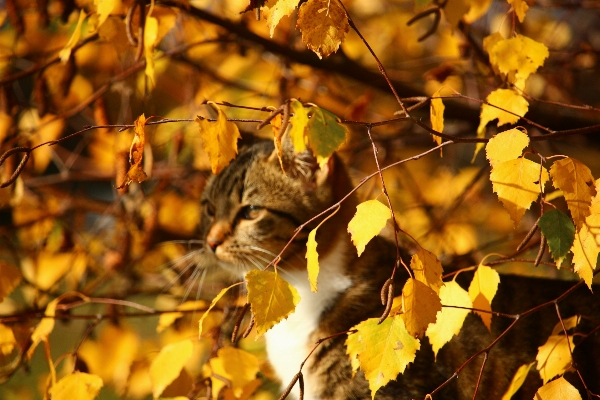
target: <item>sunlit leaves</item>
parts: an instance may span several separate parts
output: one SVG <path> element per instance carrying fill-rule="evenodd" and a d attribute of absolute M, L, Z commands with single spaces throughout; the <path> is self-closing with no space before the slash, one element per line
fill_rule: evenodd
<path fill-rule="evenodd" d="M 491 64 L 497 67 L 500 72 L 507 76 L 509 81 L 514 84 L 520 89 L 524 89 L 524 85 L 527 78 L 541 67 L 549 54 L 548 48 L 543 44 L 535 41 L 525 36 L 518 34 L 517 36 L 507 39 L 496 39 L 486 44 L 486 50 L 488 51 Z"/>
<path fill-rule="evenodd" d="M 358 354 L 360 369 L 364 371 L 366 378 L 369 382 L 372 398 L 374 398 L 378 389 L 387 384 L 390 380 L 394 380 L 399 373 L 403 373 L 409 363 L 414 361 L 416 353 L 420 348 L 420 342 L 407 331 L 403 319 L 398 315 L 386 319 L 378 325 L 378 319 L 372 318 L 362 322 L 354 327 L 358 332 L 351 334 L 346 342 L 349 356 Z M 352 339 L 354 335 L 358 336 Z"/>
<path fill-rule="evenodd" d="M 247 298 L 251 306 L 252 312 L 255 318 L 257 334 L 261 335 L 280 321 L 284 319 L 294 311 L 296 306 L 300 302 L 300 297 L 296 289 L 278 275 L 277 273 L 268 271 L 252 270 L 247 273 L 245 277 L 247 284 L 248 293 Z"/>
<path fill-rule="evenodd" d="M 145 20 L 144 37 L 144 54 L 146 62 L 145 70 L 145 74 L 149 81 L 151 85 L 155 85 L 154 68 L 154 62 L 153 58 L 155 45 L 158 39 L 158 20 L 151 16 L 147 16 Z"/>
<path fill-rule="evenodd" d="M 542 386 L 536 393 L 535 396 L 535 400 L 580 400 L 582 399 L 581 395 L 577 389 L 562 377 L 559 378 Z"/>
<path fill-rule="evenodd" d="M 298 100 L 292 100 L 290 106 L 293 113 L 290 119 L 291 126 L 289 133 L 291 139 L 296 153 L 301 152 L 305 150 L 309 146 L 320 165 L 326 162 L 331 155 L 345 142 L 347 133 L 347 128 L 338 122 L 338 118 L 330 112 L 314 105 L 307 109 Z"/>
<path fill-rule="evenodd" d="M 78 43 L 81 36 L 81 29 L 84 21 L 86 17 L 86 12 L 82 9 L 79 14 L 79 18 L 76 26 L 71 37 L 63 49 L 59 52 L 59 56 L 62 62 L 64 63 L 68 61 L 71 55 L 71 52 L 74 46 Z"/>
<path fill-rule="evenodd" d="M 567 215 L 559 210 L 552 210 L 543 214 L 538 223 L 541 230 L 547 241 L 549 249 L 556 263 L 559 266 L 573 244 L 575 236 L 575 227 Z"/>
<path fill-rule="evenodd" d="M 436 356 L 441 347 L 450 341 L 454 335 L 458 335 L 461 329 L 465 319 L 470 312 L 469 308 L 473 307 L 469 294 L 454 281 L 444 283 L 439 292 L 442 306 L 455 306 L 464 308 L 442 307 L 442 310 L 438 312 L 435 323 L 429 325 L 426 331 L 426 335 L 429 339 Z"/>
<path fill-rule="evenodd" d="M 272 38 L 276 27 L 284 16 L 290 16 L 295 9 L 298 4 L 299 0 L 278 0 L 274 6 L 270 8 L 266 7 L 263 7 L 262 10 L 265 16 L 269 30 L 270 35 Z"/>
<path fill-rule="evenodd" d="M 491 166 L 493 167 L 503 162 L 516 159 L 520 157 L 523 151 L 529 144 L 529 137 L 519 129 L 511 129 L 500 133 L 499 133 L 490 139 L 486 146 L 486 156 L 489 161 Z"/>
<path fill-rule="evenodd" d="M 99 27 L 104 23 L 115 7 L 117 1 L 113 0 L 94 0 L 94 3 L 96 6 L 98 17 L 97 27 Z"/>
<path fill-rule="evenodd" d="M 100 332 L 97 340 L 87 340 L 79 347 L 79 355 L 85 362 L 88 367 L 90 372 L 100 377 L 106 384 L 110 384 L 114 386 L 118 393 L 124 393 L 128 383 L 129 373 L 140 345 L 140 338 L 137 332 L 126 326 L 119 326 L 111 324 L 103 328 Z"/>
<path fill-rule="evenodd" d="M 379 233 L 384 228 L 387 221 L 391 216 L 391 212 L 389 208 L 377 200 L 368 200 L 358 205 L 356 213 L 348 225 L 348 231 L 357 250 L 359 256 L 363 253 L 368 242 Z"/>
<path fill-rule="evenodd" d="M 478 128 L 478 132 L 484 128 L 491 121 L 498 119 L 497 125 L 501 126 L 505 124 L 514 124 L 523 116 L 528 112 L 528 102 L 522 96 L 512 89 L 497 89 L 488 95 L 486 99 L 488 104 L 483 104 L 481 109 L 480 124 Z"/>
<path fill-rule="evenodd" d="M 525 364 L 519 367 L 515 373 L 507 390 L 503 396 L 501 400 L 510 400 L 514 394 L 518 391 L 523 384 L 531 368 L 536 362 L 531 362 L 533 363 Z"/>
<path fill-rule="evenodd" d="M 413 270 L 415 279 L 425 284 L 438 294 L 440 293 L 440 289 L 444 284 L 441 278 L 443 271 L 442 265 L 435 255 L 421 247 L 419 247 L 417 252 L 412 256 L 410 265 L 412 270 Z"/>
<path fill-rule="evenodd" d="M 237 125 L 227 120 L 226 116 L 220 108 L 212 102 L 208 102 L 217 113 L 217 120 L 213 122 L 201 117 L 197 117 L 196 122 L 198 123 L 200 132 L 203 142 L 203 146 L 210 159 L 211 166 L 213 174 L 217 174 L 237 155 L 237 142 L 241 137 Z"/>
<path fill-rule="evenodd" d="M 576 227 L 580 229 L 586 218 L 590 213 L 590 206 L 592 197 L 594 193 L 594 180 L 590 170 L 586 165 L 575 159 L 568 157 L 554 162 L 550 169 L 550 175 L 556 188 L 562 190 L 570 212 Z"/>
<path fill-rule="evenodd" d="M 103 383 L 102 379 L 98 376 L 78 371 L 75 372 L 64 377 L 57 382 L 50 390 L 53 400 L 93 400 L 98 395 Z"/>
<path fill-rule="evenodd" d="M 444 129 L 444 113 L 445 107 L 441 98 L 438 98 L 441 94 L 442 89 L 440 89 L 435 93 L 433 95 L 430 104 L 430 118 L 432 129 L 438 132 L 442 133 Z M 442 140 L 441 136 L 432 135 L 434 140 L 438 145 L 441 144 Z"/>
<path fill-rule="evenodd" d="M 493 269 L 485 265 L 479 265 L 468 289 L 468 293 L 474 308 L 482 310 L 491 311 L 491 303 L 496 294 L 500 280 L 499 274 Z M 474 311 L 474 313 L 480 316 L 485 326 L 491 331 L 491 326 L 492 314 L 488 312 L 478 311 Z"/>
<path fill-rule="evenodd" d="M 19 269 L 10 264 L 6 261 L 0 260 L 0 302 L 13 291 L 16 286 L 18 285 L 22 278 L 22 275 Z"/>
<path fill-rule="evenodd" d="M 570 366 L 572 361 L 571 354 L 569 349 L 573 350 L 575 346 L 571 336 L 567 337 L 563 335 L 551 335 L 546 342 L 546 343 L 538 348 L 538 353 L 536 357 L 537 364 L 537 368 L 544 383 L 546 383 L 556 376 L 565 373 Z"/>
<path fill-rule="evenodd" d="M 524 21 L 525 15 L 529 8 L 529 6 L 526 2 L 525 0 L 507 0 L 509 4 L 513 6 L 515 13 L 516 13 L 518 18 L 521 23 Z"/>
<path fill-rule="evenodd" d="M 403 316 L 407 331 L 414 337 L 421 337 L 431 323 L 434 323 L 438 312 L 442 310 L 441 301 L 435 291 L 423 283 L 410 277 L 402 289 L 402 300 Z"/>
<path fill-rule="evenodd" d="M 216 304 L 224 295 L 227 291 L 233 287 L 237 286 L 239 284 L 234 284 L 230 286 L 221 290 L 213 299 L 210 304 L 207 310 L 201 317 L 199 321 L 199 336 L 201 336 L 203 332 L 203 323 L 204 321 L 207 317 Z"/>
<path fill-rule="evenodd" d="M 336 52 L 349 29 L 349 23 L 344 9 L 337 1 L 321 0 L 309 0 L 300 7 L 298 16 L 297 27 L 302 33 L 302 40 L 307 44 L 308 48 L 315 52 L 320 58 L 329 56 L 331 53 Z"/>
<path fill-rule="evenodd" d="M 233 395 L 238 399 L 242 394 L 245 386 L 254 380 L 259 370 L 259 360 L 253 355 L 243 350 L 231 347 L 226 347 L 218 350 L 217 357 L 209 359 L 209 361 L 213 376 L 211 376 L 212 384 L 212 395 L 216 400 L 221 389 L 227 385 L 233 391 Z M 227 379 L 228 385 L 222 379 Z"/>
<path fill-rule="evenodd" d="M 315 227 L 309 234 L 307 242 L 307 250 L 305 258 L 307 259 L 307 263 L 308 277 L 311 289 L 312 292 L 317 292 L 317 280 L 320 268 L 318 258 L 317 247 L 317 243 L 315 238 L 317 230 Z"/>
<path fill-rule="evenodd" d="M 517 227 L 525 212 L 539 196 L 542 188 L 548 179 L 548 174 L 545 168 L 539 164 L 524 158 L 519 158 L 515 160 L 506 161 L 494 167 L 491 172 L 490 179 L 492 181 L 493 189 L 497 194 L 499 199 L 507 210 Z"/>
<path fill-rule="evenodd" d="M 594 234 L 590 230 L 587 225 L 583 225 L 579 231 L 575 233 L 575 239 L 572 246 L 574 270 L 586 283 L 591 291 L 592 285 L 593 274 L 596 267 L 600 249 Z"/>
<path fill-rule="evenodd" d="M 32 343 L 27 353 L 28 358 L 31 358 L 35 349 L 40 342 L 47 340 L 49 335 L 53 331 L 55 324 L 54 315 L 55 317 L 56 307 L 61 298 L 57 298 L 49 303 L 46 308 L 44 315 L 46 318 L 41 319 L 41 320 L 32 333 L 31 338 Z"/>
<path fill-rule="evenodd" d="M 152 382 L 152 389 L 154 397 L 157 398 L 161 395 L 165 388 L 178 377 L 185 364 L 192 354 L 193 344 L 190 340 L 185 340 L 178 342 L 169 344 L 162 348 L 160 352 L 152 362 L 150 368 L 150 375 Z"/>
<path fill-rule="evenodd" d="M 16 340 L 13 332 L 11 328 L 3 324 L 0 324 L 0 355 L 6 355 L 10 354 L 13 350 L 16 344 Z"/>

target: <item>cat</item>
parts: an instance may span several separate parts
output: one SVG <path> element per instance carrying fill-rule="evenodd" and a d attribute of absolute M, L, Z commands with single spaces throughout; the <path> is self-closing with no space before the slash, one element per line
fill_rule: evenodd
<path fill-rule="evenodd" d="M 231 164 L 209 180 L 202 196 L 201 238 L 205 244 L 204 258 L 242 279 L 248 270 L 264 266 L 277 255 L 290 239 L 298 226 L 337 202 L 351 190 L 353 186 L 345 167 L 335 154 L 321 167 L 308 151 L 296 155 L 290 145 L 284 146 L 281 162 L 271 141 L 257 143 L 242 151 Z M 301 300 L 294 313 L 265 333 L 268 358 L 285 388 L 298 372 L 301 364 L 318 340 L 348 330 L 365 319 L 381 316 L 384 309 L 380 300 L 380 290 L 390 276 L 396 260 L 396 246 L 381 237 L 374 237 L 360 258 L 351 242 L 346 228 L 356 209 L 358 198 L 350 196 L 336 213 L 318 229 L 317 238 L 320 266 L 318 293 L 311 292 L 307 276 L 305 255 L 308 233 L 321 221 L 314 221 L 299 233 L 289 245 L 279 263 L 281 275 L 298 290 Z M 495 316 L 491 334 L 477 316 L 470 313 L 459 336 L 442 348 L 435 359 L 426 338 L 422 338 L 421 349 L 406 371 L 377 392 L 375 399 L 421 399 L 447 380 L 452 381 L 434 394 L 433 399 L 471 399 L 478 379 L 483 356 L 470 363 L 453 379 L 453 373 L 471 356 L 491 343 L 513 320 Z M 519 365 L 534 361 L 537 350 L 545 341 L 558 320 L 554 307 L 547 307 L 533 316 L 525 318 L 490 350 L 477 395 L 483 399 L 501 399 Z M 369 399 L 371 395 L 368 383 L 360 370 L 353 378 L 345 344 L 346 334 L 323 341 L 303 367 L 304 399 L 318 400 Z M 493 310 L 508 313 L 523 312 L 535 305 L 555 298 L 574 283 L 535 280 L 514 276 L 502 276 L 499 291 L 493 304 Z M 600 355 L 597 337 L 588 339 L 576 347 L 581 370 L 590 389 L 597 391 L 600 384 Z M 598 315 L 599 297 L 583 286 L 576 293 L 582 300 L 577 311 Z M 542 383 L 535 368 L 515 398 L 531 398 Z M 402 269 L 397 272 L 397 287 L 401 289 L 408 276 Z M 299 399 L 297 383 L 288 398 Z M 561 305 L 562 317 L 574 315 L 572 309 L 563 310 Z M 468 273 L 461 273 L 460 278 L 467 278 Z M 596 318 L 593 328 L 600 323 Z"/>

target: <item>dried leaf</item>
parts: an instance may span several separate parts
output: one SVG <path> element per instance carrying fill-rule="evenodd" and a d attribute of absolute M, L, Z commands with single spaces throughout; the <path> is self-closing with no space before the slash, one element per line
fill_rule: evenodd
<path fill-rule="evenodd" d="M 308 48 L 315 52 L 319 58 L 327 57 L 332 53 L 336 52 L 349 29 L 349 23 L 345 11 L 337 1 L 323 0 L 309 0 L 300 6 L 297 23 L 297 27 L 302 33 L 302 40 L 307 44 Z"/>
<path fill-rule="evenodd" d="M 577 229 L 580 229 L 586 218 L 590 213 L 590 207 L 592 198 L 594 194 L 594 179 L 589 168 L 578 160 L 568 157 L 554 162 L 550 169 L 550 175 L 556 188 L 562 190 L 564 196 L 568 207 Z"/>
<path fill-rule="evenodd" d="M 410 277 L 405 284 L 402 291 L 402 304 L 403 312 L 402 316 L 406 325 L 406 329 L 413 337 L 421 337 L 431 323 L 436 323 L 437 313 L 442 310 L 442 306 L 439 296 L 429 287 L 423 283 Z"/>
<path fill-rule="evenodd" d="M 442 307 L 442 310 L 438 312 L 435 323 L 429 325 L 426 331 L 426 335 L 429 339 L 436 357 L 441 347 L 450 341 L 454 335 L 458 335 L 466 317 L 471 311 L 467 309 L 447 307 Z M 467 291 L 462 288 L 455 281 L 451 281 L 442 286 L 439 293 L 442 306 L 456 306 L 468 308 L 473 308 L 472 302 Z"/>
<path fill-rule="evenodd" d="M 438 294 L 440 293 L 440 289 L 444 284 L 441 278 L 443 272 L 443 268 L 440 262 L 434 254 L 419 246 L 418 251 L 412 256 L 410 265 L 412 270 L 413 270 L 415 279 L 425 284 Z"/>
<path fill-rule="evenodd" d="M 14 290 L 18 285 L 22 279 L 22 275 L 20 270 L 7 262 L 0 259 L 0 302 Z"/>
<path fill-rule="evenodd" d="M 227 120 L 226 116 L 218 106 L 212 102 L 207 102 L 218 112 L 217 121 L 212 122 L 200 117 L 196 118 L 196 122 L 199 124 L 200 134 L 202 138 L 204 149 L 209 157 L 213 174 L 217 174 L 234 159 L 237 153 L 237 142 L 241 137 L 237 125 Z"/>
<path fill-rule="evenodd" d="M 252 270 L 247 273 L 245 277 L 248 291 L 247 300 L 250 303 L 252 312 L 255 318 L 257 334 L 261 335 L 280 321 L 289 315 L 294 312 L 296 305 L 300 302 L 300 297 L 296 289 L 283 279 L 276 273 L 268 271 Z"/>
<path fill-rule="evenodd" d="M 151 363 L 149 371 L 152 384 L 152 390 L 154 398 L 158 398 L 167 386 L 173 382 L 180 374 L 185 364 L 192 354 L 193 344 L 191 340 L 185 340 L 178 342 L 169 344 L 163 347 Z"/>
<path fill-rule="evenodd" d="M 356 213 L 348 225 L 347 229 L 357 250 L 359 256 L 363 253 L 368 242 L 376 236 L 384 228 L 387 221 L 391 216 L 391 212 L 389 208 L 377 200 L 368 200 L 358 205 Z"/>

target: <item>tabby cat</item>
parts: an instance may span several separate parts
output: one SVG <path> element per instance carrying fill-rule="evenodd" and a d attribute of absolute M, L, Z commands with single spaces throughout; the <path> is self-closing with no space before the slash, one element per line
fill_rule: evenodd
<path fill-rule="evenodd" d="M 203 213 L 200 231 L 206 247 L 204 254 L 212 262 L 240 277 L 253 268 L 261 267 L 274 258 L 290 239 L 298 226 L 345 196 L 353 186 L 343 165 L 335 155 L 321 169 L 308 152 L 297 155 L 290 149 L 284 149 L 282 160 L 284 174 L 272 142 L 260 142 L 241 152 L 235 160 L 208 183 L 202 198 Z M 307 278 L 305 257 L 308 232 L 315 227 L 318 221 L 304 229 L 291 243 L 279 264 L 282 277 L 298 289 L 301 299 L 295 312 L 265 334 L 269 360 L 286 388 L 317 340 L 347 330 L 367 318 L 381 316 L 383 310 L 379 294 L 383 284 L 390 277 L 396 255 L 395 246 L 380 237 L 373 238 L 359 259 L 345 228 L 356 210 L 357 198 L 349 197 L 336 214 L 319 228 L 317 238 L 320 264 L 319 289 L 317 293 L 311 292 Z M 514 320 L 495 316 L 492 332 L 488 332 L 477 316 L 470 314 L 461 333 L 439 351 L 436 361 L 425 337 L 415 360 L 404 373 L 377 392 L 376 399 L 421 399 L 449 378 L 452 382 L 433 395 L 434 399 L 470 399 L 473 395 L 483 356 L 472 362 L 453 379 L 452 374 L 469 357 L 486 346 Z M 481 399 L 500 399 L 519 365 L 534 361 L 538 346 L 543 344 L 558 320 L 553 306 L 522 320 L 490 351 L 478 392 Z M 353 377 L 345 346 L 346 334 L 322 342 L 304 367 L 305 399 L 369 399 L 372 395 L 361 371 Z M 542 283 L 526 278 L 503 276 L 493 307 L 495 311 L 510 313 L 522 312 L 541 302 L 554 298 L 572 284 L 550 281 Z M 598 392 L 600 361 L 597 336 L 577 345 L 576 352 L 581 356 L 578 365 L 590 389 Z M 584 311 L 598 318 L 599 296 L 592 297 L 586 287 L 577 291 Z M 531 399 L 542 383 L 534 368 L 517 397 Z M 570 305 L 560 305 L 563 317 L 571 316 Z M 397 287 L 401 288 L 407 276 L 399 273 Z M 298 399 L 298 384 L 289 397 Z M 571 382 L 578 382 L 574 374 L 570 374 Z M 596 318 L 593 328 L 600 323 Z"/>

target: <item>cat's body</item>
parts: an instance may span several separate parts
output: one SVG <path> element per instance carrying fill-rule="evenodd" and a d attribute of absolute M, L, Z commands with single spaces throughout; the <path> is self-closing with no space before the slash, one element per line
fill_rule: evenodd
<path fill-rule="evenodd" d="M 222 267 L 241 277 L 250 269 L 266 265 L 288 242 L 299 225 L 341 199 L 352 187 L 346 171 L 335 156 L 321 169 L 317 169 L 311 156 L 296 158 L 291 151 L 284 152 L 282 160 L 288 174 L 283 174 L 272 144 L 268 142 L 254 145 L 244 152 L 207 185 L 203 198 L 203 212 L 201 234 L 206 243 L 206 255 Z M 317 238 L 320 266 L 318 293 L 312 293 L 308 283 L 305 260 L 307 234 L 318 222 L 310 225 L 295 238 L 279 263 L 282 276 L 298 289 L 301 300 L 294 313 L 266 333 L 267 349 L 270 361 L 285 387 L 299 370 L 300 365 L 318 340 L 348 330 L 365 319 L 380 316 L 383 311 L 379 292 L 389 276 L 397 258 L 394 245 L 377 236 L 367 246 L 363 255 L 359 258 L 346 231 L 347 225 L 355 211 L 356 199 L 350 196 L 336 214 L 319 228 Z M 441 349 L 435 363 L 432 350 L 424 338 L 414 364 L 410 364 L 405 373 L 377 392 L 376 399 L 423 398 L 452 375 L 466 359 L 489 344 L 513 320 L 495 317 L 491 334 L 476 316 L 469 315 L 461 334 Z M 549 307 L 533 317 L 525 318 L 503 339 L 490 352 L 479 391 L 481 399 L 499 399 L 507 388 L 514 373 L 520 365 L 534 361 L 537 348 L 543 344 L 557 320 L 555 308 Z M 361 371 L 353 379 L 345 345 L 346 335 L 339 335 L 323 342 L 304 366 L 305 399 L 367 399 L 371 397 L 368 384 Z M 514 313 L 526 311 L 534 305 L 554 298 L 568 288 L 567 283 L 555 282 L 541 285 L 525 278 L 503 276 L 498 294 L 493 306 L 495 311 Z M 444 387 L 434 398 L 455 399 L 472 398 L 483 355 L 466 367 L 452 383 Z M 583 351 L 593 352 L 583 356 L 589 376 L 586 381 L 595 390 L 600 383 L 600 353 L 597 346 Z M 598 297 L 587 296 L 578 312 L 599 313 L 600 304 Z M 530 399 L 541 383 L 535 372 L 520 393 Z M 401 288 L 408 275 L 400 270 L 397 287 Z M 598 341 L 589 339 L 583 343 L 591 345 Z M 297 386 L 291 397 L 297 396 Z M 522 298 L 530 299 L 527 304 Z"/>

